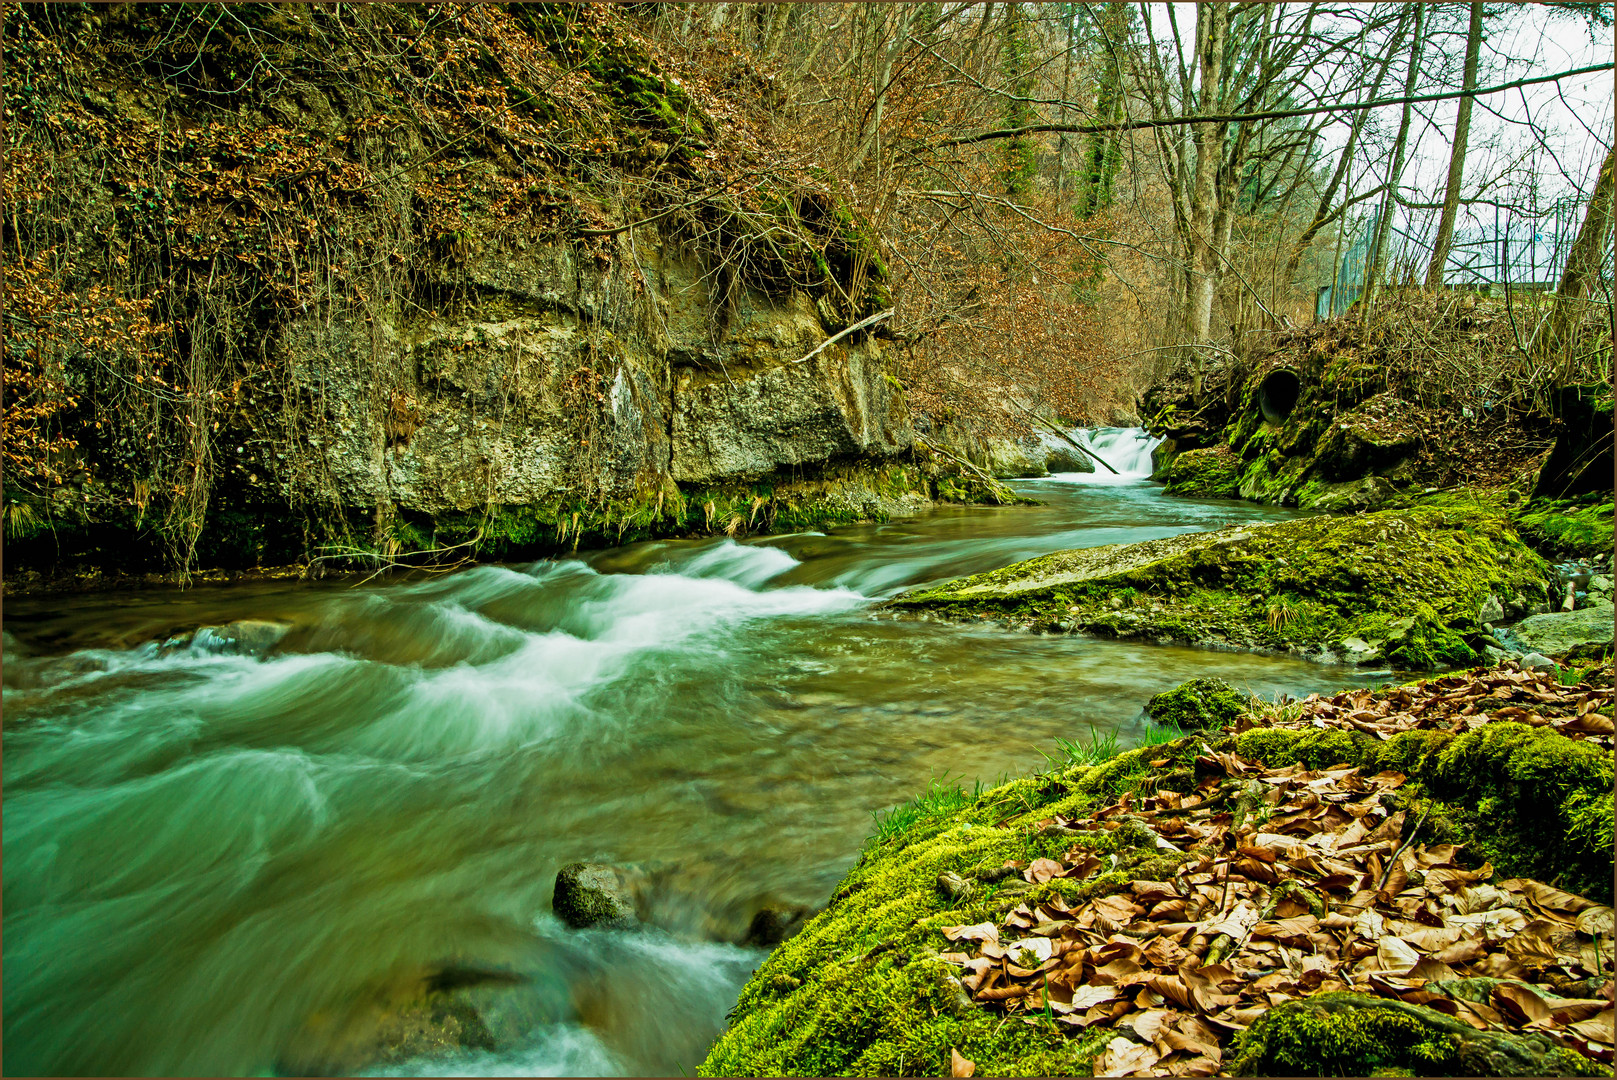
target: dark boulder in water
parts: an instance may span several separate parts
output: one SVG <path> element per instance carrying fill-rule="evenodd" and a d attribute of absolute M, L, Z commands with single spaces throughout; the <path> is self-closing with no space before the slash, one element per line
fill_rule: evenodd
<path fill-rule="evenodd" d="M 815 912 L 810 908 L 798 905 L 772 905 L 762 908 L 754 916 L 742 944 L 751 946 L 772 947 L 786 941 L 798 932 Z"/>
<path fill-rule="evenodd" d="M 607 928 L 620 928 L 638 924 L 638 919 L 633 884 L 627 872 L 606 864 L 577 862 L 564 867 L 557 875 L 552 904 L 557 916 L 574 928 L 598 927 Z"/>

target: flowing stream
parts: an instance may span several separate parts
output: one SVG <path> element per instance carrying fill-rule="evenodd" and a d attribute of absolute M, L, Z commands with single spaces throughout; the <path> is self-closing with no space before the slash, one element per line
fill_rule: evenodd
<path fill-rule="evenodd" d="M 4 1048 L 10 1074 L 261 1074 L 322 1060 L 356 1006 L 445 962 L 513 972 L 518 984 L 474 990 L 502 1049 L 414 1059 L 392 1069 L 405 1074 L 691 1074 L 764 951 L 735 945 L 762 904 L 823 904 L 871 831 L 871 813 L 907 799 L 936 777 L 989 780 L 1041 766 L 1059 738 L 1139 737 L 1146 696 L 1197 675 L 1217 675 L 1266 696 L 1342 686 L 1356 675 L 1296 660 L 893 619 L 871 609 L 901 588 L 989 569 L 1057 549 L 1143 540 L 1289 513 L 1242 503 L 1168 499 L 1148 481 L 1150 441 L 1117 428 L 1081 436 L 1125 475 L 1069 474 L 1014 485 L 1042 507 L 944 508 L 918 519 L 747 541 L 659 541 L 524 566 L 487 566 L 399 583 L 272 584 L 8 602 L 4 670 Z M 556 869 L 579 859 L 638 864 L 648 874 L 652 928 L 641 933 L 566 930 L 548 910 Z M 177 631 L 249 617 L 291 624 L 268 656 L 232 654 L 212 634 L 164 647 Z"/>

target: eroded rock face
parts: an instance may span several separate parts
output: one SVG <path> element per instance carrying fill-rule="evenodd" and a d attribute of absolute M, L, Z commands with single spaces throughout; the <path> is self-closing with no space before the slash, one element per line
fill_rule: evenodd
<path fill-rule="evenodd" d="M 1426 670 L 1470 664 L 1486 644 L 1478 616 L 1490 595 L 1518 614 L 1547 596 L 1549 566 L 1522 543 L 1504 518 L 1486 514 L 1410 509 L 1347 518 L 1315 517 L 1280 523 L 1252 524 L 1131 544 L 1064 551 L 898 597 L 891 604 L 902 611 L 930 611 L 952 617 L 998 615 L 1027 628 L 1078 630 L 1104 636 L 1290 652 L 1353 662 L 1390 662 L 1409 669 Z"/>
<path fill-rule="evenodd" d="M 430 514 L 495 505 L 533 505 L 556 499 L 652 497 L 669 482 L 724 483 L 848 462 L 880 463 L 908 449 L 913 439 L 903 401 L 887 378 L 877 339 L 855 334 L 801 361 L 840 326 L 814 297 L 800 290 L 778 297 L 750 291 L 738 301 L 716 301 L 699 266 L 649 230 L 621 240 L 608 262 L 581 260 L 564 245 L 495 246 L 468 259 L 460 286 L 473 286 L 475 299 L 444 315 L 401 307 L 363 325 L 352 316 L 311 318 L 294 325 L 278 346 L 294 379 L 324 400 L 324 423 L 309 439 L 307 449 L 344 504 Z M 265 484 L 305 483 L 308 462 L 280 459 Z"/>

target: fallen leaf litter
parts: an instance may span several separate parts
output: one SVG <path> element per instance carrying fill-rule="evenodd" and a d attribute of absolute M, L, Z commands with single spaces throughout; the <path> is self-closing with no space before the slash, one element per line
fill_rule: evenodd
<path fill-rule="evenodd" d="M 1543 1033 L 1567 1048 L 1609 1065 L 1613 1060 L 1613 909 L 1534 880 L 1515 878 L 1491 884 L 1491 865 L 1465 869 L 1455 844 L 1410 844 L 1416 825 L 1382 799 L 1407 779 L 1394 771 L 1365 776 L 1359 768 L 1270 768 L 1203 745 L 1196 770 L 1207 775 L 1195 793 L 1131 794 L 1085 819 L 1057 816 L 1035 824 L 1080 833 L 1144 826 L 1162 850 L 1197 851 L 1166 881 L 1132 880 L 1123 890 L 1070 906 L 1060 897 L 1015 906 L 1000 921 L 943 928 L 947 938 L 976 948 L 942 956 L 962 969 L 961 984 L 973 1000 L 1035 1024 L 1114 1025 L 1119 1033 L 1095 1059 L 1095 1075 L 1210 1075 L 1219 1072 L 1228 1040 L 1272 1006 L 1325 991 L 1356 991 L 1426 1006 L 1481 1029 Z M 1523 691 L 1542 720 L 1573 736 L 1610 742 L 1611 720 L 1595 711 L 1612 692 L 1560 686 L 1529 671 L 1454 676 L 1378 694 L 1362 691 L 1306 700 L 1300 723 L 1394 731 L 1439 724 L 1472 727 L 1477 694 Z M 1060 858 L 1005 864 L 1031 883 L 1086 880 L 1106 868 L 1093 852 L 1076 843 Z M 1231 780 L 1263 795 L 1240 820 L 1209 795 Z"/>

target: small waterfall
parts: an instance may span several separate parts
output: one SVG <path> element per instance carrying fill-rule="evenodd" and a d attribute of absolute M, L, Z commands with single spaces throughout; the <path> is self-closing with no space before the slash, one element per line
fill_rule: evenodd
<path fill-rule="evenodd" d="M 1066 434 L 1116 470 L 1115 475 L 1098 464 L 1094 473 L 1057 473 L 1060 480 L 1076 483 L 1130 483 L 1148 478 L 1153 470 L 1152 453 L 1162 440 L 1148 435 L 1142 428 L 1103 427 L 1094 429 L 1074 428 Z M 1046 436 L 1052 442 L 1055 436 Z"/>

